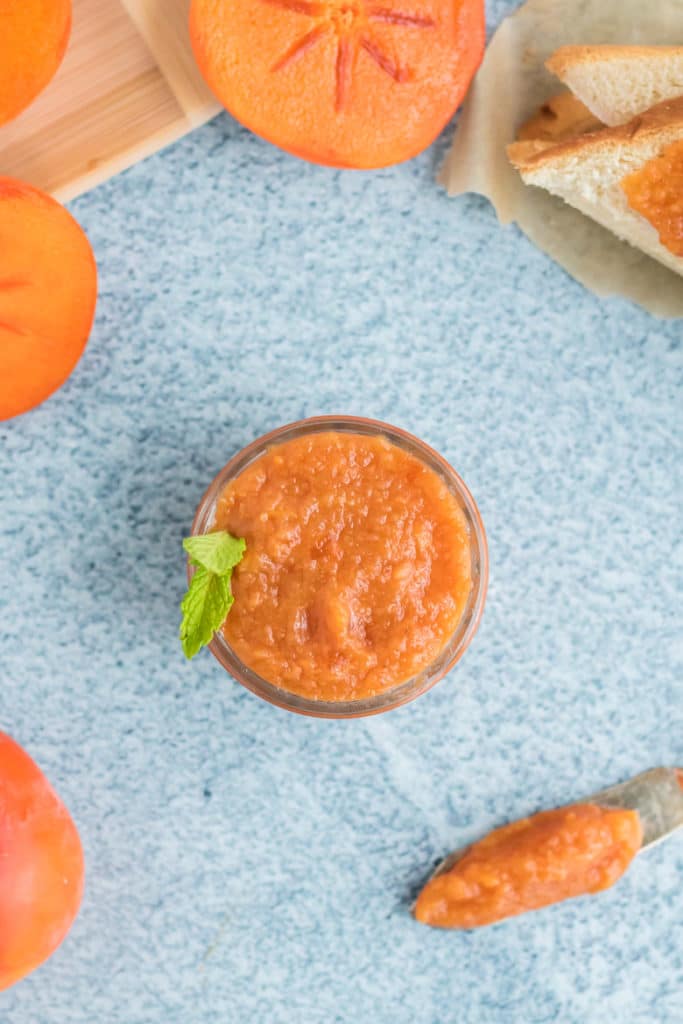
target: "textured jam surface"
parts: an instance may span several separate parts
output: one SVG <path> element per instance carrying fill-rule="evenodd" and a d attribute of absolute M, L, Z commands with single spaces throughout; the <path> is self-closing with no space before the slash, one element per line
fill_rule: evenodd
<path fill-rule="evenodd" d="M 489 924 L 573 897 L 598 892 L 611 886 L 620 878 L 641 846 L 642 830 L 637 811 L 606 810 L 593 805 L 576 805 L 571 807 L 541 813 L 498 829 L 472 847 L 450 871 L 431 880 L 418 897 L 415 914 L 419 921 L 436 927 L 469 929 Z"/>
<path fill-rule="evenodd" d="M 247 553 L 233 575 L 234 603 L 223 633 L 242 661 L 274 685 L 315 700 L 338 701 L 367 697 L 397 686 L 428 666 L 445 646 L 460 621 L 472 586 L 469 529 L 460 505 L 435 472 L 398 447 L 381 438 L 331 432 L 314 434 L 274 446 L 227 487 L 218 504 L 215 525 L 247 540 Z"/>
<path fill-rule="evenodd" d="M 631 207 L 647 219 L 659 233 L 661 243 L 676 256 L 683 257 L 683 140 L 671 144 L 660 156 L 651 160 L 640 170 L 623 179 L 622 185 Z"/>

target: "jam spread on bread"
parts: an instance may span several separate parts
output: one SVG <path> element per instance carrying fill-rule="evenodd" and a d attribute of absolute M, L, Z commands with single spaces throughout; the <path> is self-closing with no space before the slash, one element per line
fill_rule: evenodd
<path fill-rule="evenodd" d="M 670 145 L 658 156 L 647 162 L 642 168 L 623 179 L 621 186 L 626 194 L 630 207 L 646 218 L 658 232 L 661 243 L 676 256 L 683 257 L 683 139 Z"/>

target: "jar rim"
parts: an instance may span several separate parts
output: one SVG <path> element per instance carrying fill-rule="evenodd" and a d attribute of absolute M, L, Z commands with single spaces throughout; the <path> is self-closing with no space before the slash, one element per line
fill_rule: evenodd
<path fill-rule="evenodd" d="M 208 532 L 213 524 L 217 503 L 226 486 L 273 446 L 305 435 L 330 431 L 383 437 L 407 451 L 438 474 L 458 500 L 468 522 L 473 583 L 467 603 L 456 629 L 437 657 L 421 672 L 402 683 L 369 697 L 346 701 L 323 701 L 305 697 L 274 685 L 247 666 L 234 652 L 221 631 L 217 632 L 208 646 L 213 656 L 236 681 L 270 704 L 307 716 L 323 718 L 356 718 L 374 715 L 402 706 L 428 691 L 448 673 L 463 656 L 478 629 L 485 603 L 488 583 L 488 548 L 485 530 L 478 507 L 466 484 L 445 458 L 420 439 L 402 429 L 378 420 L 348 415 L 325 415 L 299 420 L 279 427 L 259 437 L 236 453 L 216 475 L 205 492 L 196 510 L 191 530 L 192 536 Z M 188 558 L 187 571 L 189 581 L 193 571 Z"/>

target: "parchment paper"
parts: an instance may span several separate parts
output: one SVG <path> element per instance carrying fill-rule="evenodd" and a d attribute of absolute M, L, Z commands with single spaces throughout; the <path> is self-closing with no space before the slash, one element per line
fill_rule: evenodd
<path fill-rule="evenodd" d="M 683 45 L 683 0 L 529 0 L 510 17 L 505 19 L 493 37 L 462 112 L 454 142 L 438 178 L 452 196 L 468 192 L 481 193 L 492 202 L 502 225 L 515 221 L 527 236 L 578 280 L 600 297 L 619 295 L 630 299 L 660 317 L 683 317 L 683 278 L 636 250 L 544 190 L 525 185 L 506 157 L 506 145 L 514 140 L 519 127 L 551 96 L 563 90 L 562 84 L 544 68 L 544 60 L 562 45 L 607 43 L 657 45 Z"/>

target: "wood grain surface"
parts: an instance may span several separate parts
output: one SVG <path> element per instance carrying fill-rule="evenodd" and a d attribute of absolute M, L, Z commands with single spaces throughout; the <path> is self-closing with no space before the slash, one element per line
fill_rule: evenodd
<path fill-rule="evenodd" d="M 31 106 L 16 119 L 0 127 L 0 173 L 28 181 L 65 202 L 146 157 L 212 117 L 220 108 L 197 71 L 189 43 L 187 27 L 189 0 L 74 0 L 73 32 L 65 59 L 53 81 Z"/>

